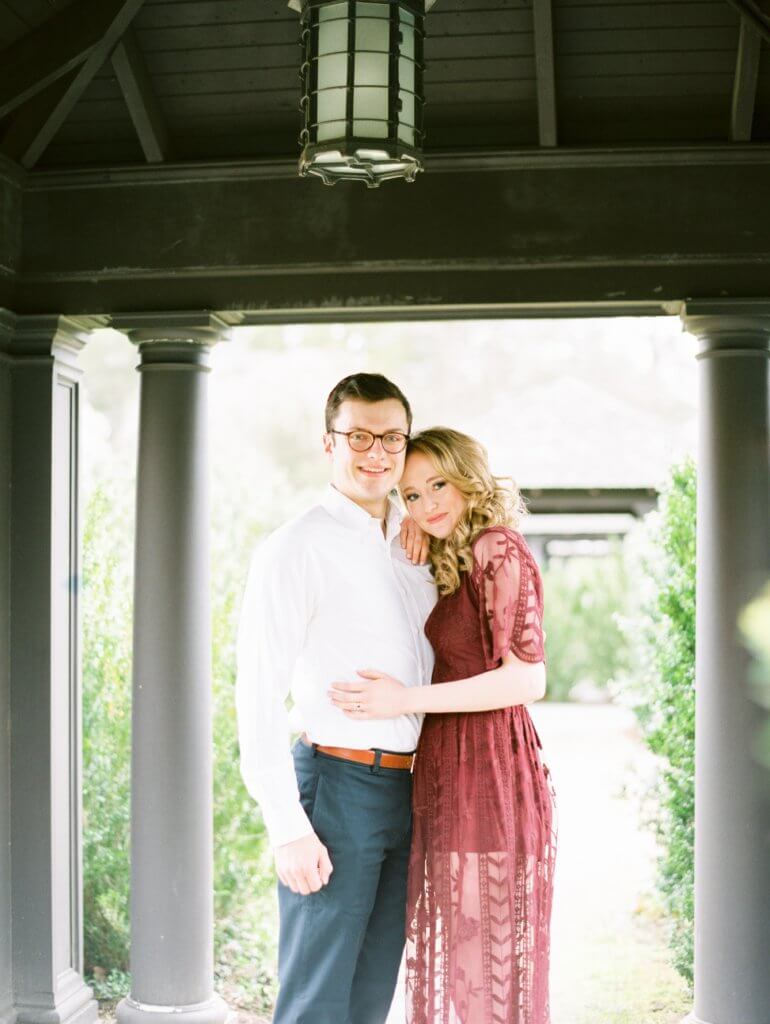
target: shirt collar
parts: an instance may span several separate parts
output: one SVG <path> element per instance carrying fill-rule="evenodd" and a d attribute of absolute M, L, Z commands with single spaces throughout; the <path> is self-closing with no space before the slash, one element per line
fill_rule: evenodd
<path fill-rule="evenodd" d="M 324 494 L 321 504 L 338 521 L 355 529 L 364 530 L 371 530 L 375 528 L 381 532 L 380 520 L 372 516 L 348 497 L 329 484 Z M 387 500 L 386 521 L 386 540 L 391 540 L 400 529 L 402 513 L 395 499 L 389 495 Z"/>

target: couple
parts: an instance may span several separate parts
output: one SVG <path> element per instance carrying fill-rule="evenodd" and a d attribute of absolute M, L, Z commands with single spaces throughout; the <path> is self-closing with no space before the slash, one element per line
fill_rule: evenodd
<path fill-rule="evenodd" d="M 279 883 L 279 992 L 273 1024 L 383 1024 L 389 1011 L 406 936 L 407 1017 L 410 1024 L 549 1024 L 548 986 L 549 932 L 555 849 L 553 790 L 527 706 L 545 693 L 541 580 L 536 564 L 516 526 L 521 499 L 490 473 L 483 447 L 459 432 L 437 427 L 410 437 L 412 414 L 405 395 L 382 375 L 361 373 L 340 380 L 327 399 L 324 444 L 332 481 L 321 502 L 273 533 L 257 550 L 249 573 L 238 636 L 237 704 L 242 773 L 249 792 L 259 802 L 274 850 Z M 391 493 L 398 486 L 408 513 L 405 522 Z M 289 732 L 302 733 L 290 753 Z"/>

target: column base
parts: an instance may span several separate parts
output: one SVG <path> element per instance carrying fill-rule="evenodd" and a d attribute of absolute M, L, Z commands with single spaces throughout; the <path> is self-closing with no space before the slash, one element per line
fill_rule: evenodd
<path fill-rule="evenodd" d="M 222 998 L 216 995 L 208 1001 L 187 1006 L 159 1006 L 137 1002 L 129 996 L 120 1001 L 116 1008 L 116 1017 L 118 1024 L 225 1024 L 232 1012 Z"/>
<path fill-rule="evenodd" d="M 67 986 L 70 990 L 64 998 L 57 1000 L 53 1006 L 45 1004 L 18 1003 L 15 1008 L 16 1012 L 15 1024 L 90 1024 L 98 1018 L 98 1004 L 90 987 L 73 970 Z"/>

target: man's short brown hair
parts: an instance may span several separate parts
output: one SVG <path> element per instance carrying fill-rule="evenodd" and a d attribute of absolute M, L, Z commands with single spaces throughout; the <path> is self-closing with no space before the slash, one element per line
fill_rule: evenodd
<path fill-rule="evenodd" d="M 337 383 L 328 396 L 325 411 L 325 427 L 327 432 L 332 430 L 339 407 L 345 400 L 355 400 L 373 403 L 389 399 L 395 399 L 403 405 L 407 419 L 407 432 L 411 431 L 412 421 L 412 412 L 408 401 L 402 391 L 384 375 L 368 373 L 356 373 L 346 377 Z"/>

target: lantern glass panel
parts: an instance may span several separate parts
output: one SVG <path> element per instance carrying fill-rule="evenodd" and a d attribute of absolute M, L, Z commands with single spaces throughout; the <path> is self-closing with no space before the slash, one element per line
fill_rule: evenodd
<path fill-rule="evenodd" d="M 353 135 L 362 138 L 381 138 L 386 139 L 388 136 L 388 125 L 387 120 L 359 120 L 357 119 L 353 121 Z"/>
<path fill-rule="evenodd" d="M 384 88 L 371 88 L 365 87 L 355 90 L 353 115 L 355 119 L 377 119 L 387 123 L 388 117 L 388 90 Z"/>
<path fill-rule="evenodd" d="M 390 3 L 378 3 L 356 2 L 356 18 L 368 17 L 389 20 L 390 14 Z"/>
<path fill-rule="evenodd" d="M 347 83 L 348 59 L 346 54 L 333 54 L 319 58 L 317 66 L 317 82 L 319 90 L 340 87 L 345 87 Z"/>
<path fill-rule="evenodd" d="M 415 18 L 412 12 L 404 8 L 400 8 L 400 18 L 401 22 L 413 26 L 415 25 Z"/>
<path fill-rule="evenodd" d="M 318 142 L 327 142 L 333 139 L 344 139 L 346 132 L 346 121 L 344 120 L 322 122 L 318 125 L 316 136 Z"/>
<path fill-rule="evenodd" d="M 347 3 L 338 3 L 334 4 L 325 4 L 318 8 L 318 17 L 320 22 L 329 21 L 336 19 L 344 19 L 347 15 Z"/>
<path fill-rule="evenodd" d="M 399 94 L 400 102 L 400 107 L 399 120 L 411 126 L 415 126 L 415 98 L 413 93 L 406 91 L 402 89 Z"/>
<path fill-rule="evenodd" d="M 399 60 L 399 84 L 401 89 L 409 91 L 413 93 L 415 89 L 415 64 L 402 56 Z"/>
<path fill-rule="evenodd" d="M 334 21 L 318 25 L 318 55 L 336 53 L 346 53 L 348 44 L 348 25 L 346 21 Z"/>
<path fill-rule="evenodd" d="M 346 114 L 346 89 L 330 89 L 321 91 L 317 95 L 317 118 L 318 122 L 326 122 L 336 120 L 340 120 L 344 121 Z"/>
<path fill-rule="evenodd" d="M 363 53 L 357 52 L 355 59 L 355 74 L 354 83 L 356 87 L 363 86 L 377 86 L 386 87 L 388 83 L 389 57 L 388 53 Z"/>
<path fill-rule="evenodd" d="M 401 31 L 401 40 L 399 48 L 400 54 L 404 57 L 414 60 L 415 56 L 414 34 L 414 30 L 402 26 Z"/>
<path fill-rule="evenodd" d="M 357 51 L 365 50 L 376 51 L 387 54 L 390 46 L 390 27 L 389 23 L 381 19 L 363 18 L 357 20 L 355 31 L 355 43 Z"/>
<path fill-rule="evenodd" d="M 398 133 L 398 139 L 403 143 L 411 147 L 415 147 L 415 128 L 407 124 L 399 124 Z"/>

